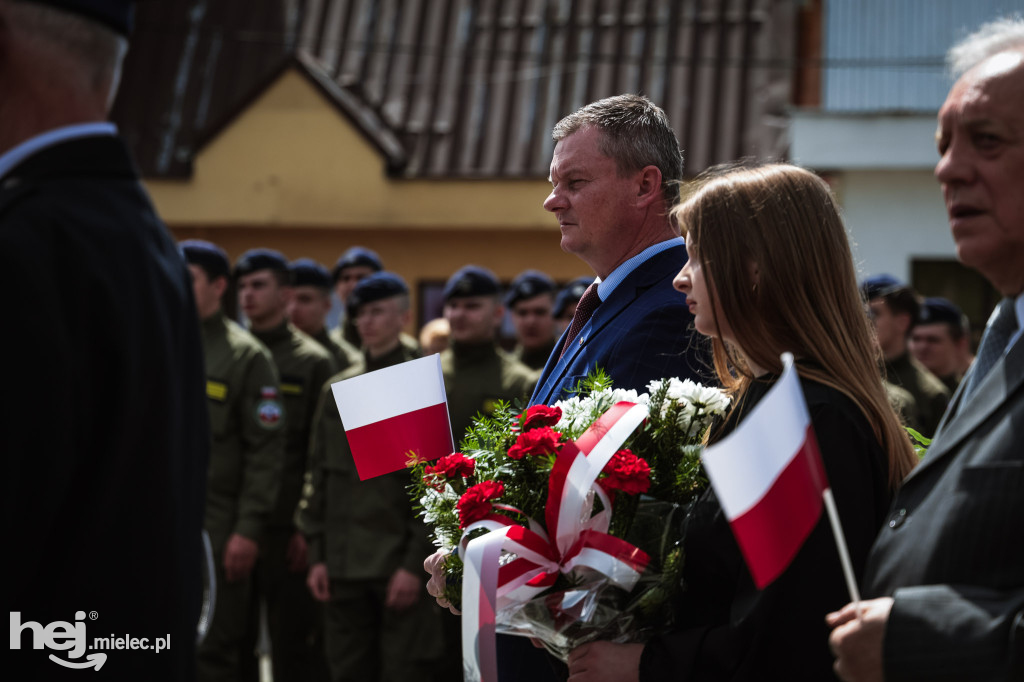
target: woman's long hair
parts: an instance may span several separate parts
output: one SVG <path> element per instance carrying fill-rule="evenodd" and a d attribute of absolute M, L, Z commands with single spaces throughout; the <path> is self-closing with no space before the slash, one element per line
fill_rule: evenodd
<path fill-rule="evenodd" d="M 917 461 L 908 437 L 890 403 L 882 383 L 881 360 L 859 292 L 847 236 L 828 185 L 813 173 L 795 166 L 776 164 L 754 167 L 713 170 L 690 198 L 672 212 L 704 269 L 712 312 L 717 301 L 741 352 L 722 340 L 720 321 L 714 312 L 713 363 L 721 384 L 739 400 L 754 378 L 746 361 L 778 375 L 782 371 L 781 354 L 787 351 L 813 363 L 798 366 L 799 374 L 841 391 L 860 408 L 889 458 L 889 485 L 895 490 Z"/>

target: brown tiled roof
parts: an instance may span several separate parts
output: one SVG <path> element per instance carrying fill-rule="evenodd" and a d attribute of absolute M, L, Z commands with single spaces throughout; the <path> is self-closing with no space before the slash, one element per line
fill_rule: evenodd
<path fill-rule="evenodd" d="M 458 178 L 546 178 L 553 146 L 549 132 L 558 119 L 592 100 L 625 92 L 644 93 L 667 111 L 685 152 L 687 175 L 738 157 L 779 158 L 785 154 L 785 109 L 791 99 L 797 0 L 192 0 L 140 3 L 136 31 L 113 116 L 134 149 L 145 176 L 182 177 L 190 175 L 191 159 L 287 68 L 296 68 L 314 82 L 381 152 L 392 175 L 403 177 Z"/>

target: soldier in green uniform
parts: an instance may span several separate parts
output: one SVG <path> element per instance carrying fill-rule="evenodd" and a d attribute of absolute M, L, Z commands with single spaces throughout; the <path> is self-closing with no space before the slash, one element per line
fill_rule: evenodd
<path fill-rule="evenodd" d="M 344 252 L 336 263 L 331 273 L 334 284 L 335 295 L 344 306 L 358 282 L 370 275 L 383 270 L 382 263 L 376 251 L 360 246 L 353 246 Z M 339 342 L 343 340 L 359 349 L 362 345 L 358 330 L 350 316 L 345 315 L 339 322 L 338 327 L 331 331 L 331 337 Z M 417 339 L 403 332 L 399 337 L 403 346 L 417 357 L 422 354 Z"/>
<path fill-rule="evenodd" d="M 552 312 L 555 322 L 555 335 L 558 339 L 570 325 L 576 310 L 577 304 L 590 284 L 594 282 L 594 278 L 590 276 L 583 276 L 575 279 L 568 283 L 556 296 Z"/>
<path fill-rule="evenodd" d="M 199 680 L 238 680 L 239 652 L 245 632 L 253 587 L 252 574 L 260 541 L 277 498 L 285 441 L 283 411 L 279 395 L 279 379 L 269 351 L 252 335 L 223 314 L 220 301 L 228 285 L 230 265 L 226 254 L 214 244 L 192 239 L 179 245 L 192 273 L 197 308 L 202 327 L 212 439 L 204 526 L 210 537 L 216 559 L 217 595 L 211 627 L 198 652 Z"/>
<path fill-rule="evenodd" d="M 886 379 L 910 392 L 916 404 L 919 419 L 915 422 L 908 419 L 907 425 L 929 438 L 934 435 L 950 398 L 950 392 L 935 375 L 930 372 L 910 354 L 908 344 L 910 333 L 918 318 L 920 305 L 916 296 L 909 286 L 889 275 L 877 275 L 867 279 L 860 285 L 868 307 L 868 312 L 876 331 L 876 337 L 885 361 Z"/>
<path fill-rule="evenodd" d="M 305 679 L 325 669 L 319 638 L 320 619 L 317 606 L 305 588 L 305 575 L 308 567 L 306 542 L 292 521 L 301 496 L 312 419 L 321 387 L 335 371 L 334 361 L 327 351 L 288 322 L 285 313 L 290 292 L 288 262 L 279 252 L 264 249 L 247 251 L 236 263 L 235 274 L 240 308 L 249 320 L 250 330 L 270 351 L 278 371 L 285 418 L 286 444 L 278 497 L 262 544 L 256 571 L 256 593 L 266 606 L 275 680 Z M 258 609 L 253 609 L 250 615 L 250 636 L 255 644 Z M 257 672 L 254 658 L 246 657 L 242 666 L 252 666 L 244 676 L 252 680 Z"/>
<path fill-rule="evenodd" d="M 332 283 L 330 275 L 326 268 L 312 259 L 303 258 L 293 261 L 289 266 L 292 291 L 287 308 L 288 319 L 295 327 L 315 340 L 331 354 L 335 361 L 337 371 L 343 371 L 361 358 L 358 349 L 340 336 L 329 334 L 326 325 L 327 316 L 331 307 L 331 293 Z"/>
<path fill-rule="evenodd" d="M 556 339 L 555 326 L 555 319 L 552 313 L 555 299 L 555 283 L 548 275 L 535 270 L 527 270 L 517 276 L 510 285 L 504 300 L 505 305 L 510 312 L 517 341 L 513 354 L 518 360 L 530 368 L 538 371 L 543 369 L 554 348 Z"/>
<path fill-rule="evenodd" d="M 951 393 L 955 392 L 973 360 L 970 350 L 970 325 L 968 319 L 956 305 L 944 298 L 934 297 L 923 300 L 918 323 L 912 330 L 909 345 L 912 356 L 939 378 Z"/>
<path fill-rule="evenodd" d="M 416 515 L 407 496 L 408 472 L 402 470 L 360 482 L 329 384 L 413 359 L 417 356 L 400 343 L 399 336 L 410 317 L 408 288 L 398 275 L 382 271 L 361 280 L 350 295 L 348 310 L 364 342 L 362 361 L 333 377 L 321 390 L 314 427 L 307 484 L 297 520 L 308 537 L 311 566 L 307 582 L 314 597 L 326 604 L 326 645 L 332 680 L 391 681 L 430 681 L 444 651 L 439 607 L 423 591 L 419 573 L 424 553 L 432 550 L 426 526 Z"/>
<path fill-rule="evenodd" d="M 499 282 L 491 270 L 468 264 L 449 278 L 443 291 L 443 313 L 450 326 L 450 346 L 440 354 L 450 421 L 456 448 L 477 414 L 492 414 L 498 400 L 527 402 L 540 375 L 497 346 L 496 337 L 498 327 L 504 315 Z M 460 618 L 445 617 L 444 622 L 447 645 L 445 679 L 458 679 L 461 669 Z"/>
<path fill-rule="evenodd" d="M 539 375 L 496 345 L 496 333 L 505 311 L 500 301 L 500 284 L 492 272 L 479 266 L 467 265 L 449 278 L 443 291 L 444 315 L 450 326 L 450 345 L 441 355 L 449 412 L 455 443 L 460 442 L 472 420 L 478 413 L 491 414 L 498 401 L 528 400 Z"/>

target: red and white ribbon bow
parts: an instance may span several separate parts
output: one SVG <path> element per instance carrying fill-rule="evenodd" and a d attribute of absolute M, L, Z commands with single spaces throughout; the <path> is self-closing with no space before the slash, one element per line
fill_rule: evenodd
<path fill-rule="evenodd" d="M 636 547 L 607 533 L 610 520 L 611 502 L 595 480 L 626 439 L 648 415 L 646 406 L 620 401 L 608 410 L 576 441 L 562 446 L 551 472 L 545 518 L 548 530 L 554 533 L 553 541 L 532 519 L 528 529 L 501 515 L 492 514 L 466 527 L 463 537 L 462 633 L 465 677 L 467 681 L 496 682 L 495 625 L 497 612 L 507 606 L 524 603 L 554 584 L 559 574 L 585 567 L 603 574 L 612 583 L 628 591 L 633 587 L 648 564 L 649 556 Z M 603 501 L 603 511 L 592 517 L 593 493 Z M 466 543 L 465 538 L 479 527 L 492 531 Z M 499 558 L 503 550 L 517 557 L 499 568 Z M 495 504 L 498 509 L 518 510 Z"/>

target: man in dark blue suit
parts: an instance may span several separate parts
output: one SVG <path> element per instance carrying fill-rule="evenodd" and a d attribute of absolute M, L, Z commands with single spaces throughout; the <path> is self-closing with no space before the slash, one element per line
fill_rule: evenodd
<path fill-rule="evenodd" d="M 644 391 L 651 380 L 667 377 L 699 379 L 700 370 L 708 366 L 708 360 L 699 358 L 695 340 L 691 340 L 692 317 L 686 306 L 685 296 L 674 290 L 672 280 L 686 262 L 685 244 L 668 214 L 678 200 L 684 159 L 665 113 L 642 95 L 621 95 L 594 102 L 561 120 L 554 128 L 555 149 L 550 169 L 551 192 L 543 206 L 559 220 L 562 249 L 579 257 L 593 269 L 597 277 L 580 299 L 573 320 L 556 344 L 529 403 L 548 404 L 572 396 L 579 381 L 598 366 L 607 372 L 616 387 Z M 565 676 L 564 669 L 556 674 L 551 664 L 561 665 L 522 638 L 498 635 L 499 678 L 504 682 L 521 679 L 540 681 Z M 427 589 L 437 597 L 440 583 L 435 575 Z M 424 563 L 428 573 L 437 563 L 436 554 Z"/>
<path fill-rule="evenodd" d="M 976 360 L 953 397 L 925 458 L 902 484 L 889 521 L 874 542 L 865 572 L 864 593 L 873 599 L 863 602 L 861 618 L 851 604 L 828 617 L 837 675 L 848 682 L 916 680 L 971 681 L 1024 680 L 1024 358 L 1021 322 L 1024 318 L 1024 202 L 1020 184 L 1024 168 L 1024 21 L 1017 19 L 988 24 L 951 52 L 951 62 L 960 76 L 939 113 L 937 178 L 941 184 L 959 260 L 983 274 L 1004 297 L 988 322 Z"/>
<path fill-rule="evenodd" d="M 683 295 L 673 289 L 672 279 L 686 262 L 685 248 L 677 226 L 667 216 L 678 201 L 683 162 L 676 138 L 663 111 L 642 96 L 622 95 L 597 101 L 560 120 L 553 133 L 556 144 L 550 170 L 552 189 L 543 206 L 559 219 L 562 250 L 579 256 L 598 276 L 580 302 L 572 323 L 556 344 L 530 402 L 548 404 L 571 395 L 577 382 L 597 367 L 605 369 L 617 387 L 644 390 L 649 381 L 668 376 L 697 379 L 702 366 L 689 332 L 691 319 Z"/>

